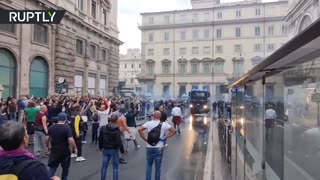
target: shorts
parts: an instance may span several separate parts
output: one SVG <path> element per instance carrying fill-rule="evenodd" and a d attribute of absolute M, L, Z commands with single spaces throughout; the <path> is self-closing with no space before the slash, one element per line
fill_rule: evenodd
<path fill-rule="evenodd" d="M 48 167 L 58 167 L 61 163 L 61 167 L 64 168 L 69 168 L 70 166 L 71 160 L 71 156 L 70 158 L 71 153 L 69 153 L 71 152 L 67 153 L 51 152 L 50 156 L 49 154 Z"/>
<path fill-rule="evenodd" d="M 135 127 L 128 127 L 130 132 L 132 136 L 131 138 L 129 134 L 126 130 L 124 133 L 122 134 L 124 134 L 124 138 L 128 140 L 135 140 L 136 138 L 137 131 Z"/>
<path fill-rule="evenodd" d="M 266 119 L 265 122 L 265 127 L 268 128 L 274 128 L 275 126 L 275 120 L 273 119 Z"/>
<path fill-rule="evenodd" d="M 177 125 L 180 125 L 181 121 L 181 117 L 179 116 L 174 116 L 173 119 L 173 123 Z"/>

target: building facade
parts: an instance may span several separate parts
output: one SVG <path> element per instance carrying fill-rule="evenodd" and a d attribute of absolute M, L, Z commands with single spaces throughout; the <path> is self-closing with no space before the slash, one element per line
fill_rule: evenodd
<path fill-rule="evenodd" d="M 142 62 L 141 55 L 139 47 L 134 49 L 127 49 L 127 53 L 124 55 L 120 55 L 119 76 L 119 81 L 125 82 L 125 88 L 138 95 L 140 95 L 141 91 L 141 86 L 138 81 L 137 77 L 141 72 L 141 60 Z"/>
<path fill-rule="evenodd" d="M 31 95 L 43 97 L 54 94 L 55 92 L 59 93 L 56 88 L 57 82 L 59 78 L 63 78 L 69 94 L 88 95 L 108 95 L 118 83 L 119 46 L 122 42 L 118 39 L 119 32 L 117 26 L 117 0 L 80 0 L 76 1 L 56 0 L 39 0 L 31 1 L 9 0 L 0 1 L 0 9 L 15 10 L 30 10 L 65 9 L 66 13 L 60 24 L 41 25 L 39 24 L 0 24 L 0 83 L 4 88 L 2 97 Z"/>
<path fill-rule="evenodd" d="M 292 38 L 301 32 L 309 26 L 314 22 L 319 19 L 320 15 L 320 5 L 319 0 L 289 0 L 289 11 L 285 19 L 285 20 L 288 24 L 288 34 L 290 39 Z"/>
<path fill-rule="evenodd" d="M 178 97 L 188 92 L 194 88 L 207 90 L 211 93 L 211 97 L 215 100 L 226 98 L 221 92 L 222 85 L 228 84 L 245 73 L 279 48 L 288 41 L 287 32 L 287 27 L 284 19 L 287 15 L 288 1 L 282 1 L 263 3 L 260 0 L 244 1 L 229 3 L 222 3 L 218 0 L 191 0 L 192 9 L 175 11 L 146 13 L 142 13 L 142 25 L 139 27 L 142 32 L 142 73 L 139 77 L 139 81 L 143 83 L 143 91 L 159 98 L 164 97 Z"/>

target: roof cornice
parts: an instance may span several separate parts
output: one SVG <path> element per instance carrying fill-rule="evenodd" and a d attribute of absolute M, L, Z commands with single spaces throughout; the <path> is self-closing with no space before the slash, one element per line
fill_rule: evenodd
<path fill-rule="evenodd" d="M 147 15 L 145 16 L 152 15 L 160 14 L 177 13 L 191 12 L 198 11 L 204 11 L 213 10 L 226 9 L 235 8 L 240 7 L 238 8 L 245 7 L 249 7 L 262 5 L 261 6 L 269 5 L 273 5 L 288 4 L 288 1 L 277 1 L 273 2 L 269 2 L 259 3 L 247 4 L 243 4 L 229 5 L 213 7 L 209 8 L 193 9 L 175 10 L 170 11 L 152 12 L 148 12 L 140 13 L 141 16 Z"/>
<path fill-rule="evenodd" d="M 279 16 L 277 17 L 260 18 L 244 19 L 239 19 L 220 21 L 202 22 L 193 23 L 177 24 L 161 25 L 143 26 L 139 26 L 137 27 L 141 30 L 150 30 L 163 29 L 182 28 L 191 27 L 204 26 L 223 25 L 234 24 L 238 24 L 243 23 L 241 24 L 252 23 L 270 22 L 273 21 L 282 21 L 284 20 L 284 16 Z"/>

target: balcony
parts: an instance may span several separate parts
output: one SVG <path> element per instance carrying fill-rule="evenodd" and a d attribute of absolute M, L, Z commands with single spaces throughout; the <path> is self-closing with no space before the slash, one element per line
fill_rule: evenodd
<path fill-rule="evenodd" d="M 154 74 L 139 74 L 138 73 L 137 78 L 139 82 L 144 81 L 154 81 L 156 77 L 156 75 Z"/>

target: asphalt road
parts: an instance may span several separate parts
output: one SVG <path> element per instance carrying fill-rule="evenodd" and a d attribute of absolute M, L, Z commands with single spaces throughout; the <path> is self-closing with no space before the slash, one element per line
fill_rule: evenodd
<path fill-rule="evenodd" d="M 188 117 L 181 126 L 181 135 L 177 134 L 177 135 L 168 140 L 168 146 L 165 150 L 162 163 L 161 180 L 203 180 L 203 175 L 204 165 L 207 146 L 207 135 L 208 129 L 203 126 L 194 126 L 190 124 L 190 118 Z M 97 147 L 95 145 L 91 145 L 91 137 L 90 126 L 89 128 L 89 132 L 87 136 L 88 144 L 83 144 L 83 155 L 87 160 L 83 162 L 75 162 L 73 158 L 70 169 L 69 176 L 69 180 L 96 180 L 100 179 L 100 171 L 102 164 L 102 155 L 97 151 Z M 129 142 L 129 153 L 127 157 L 128 164 L 124 165 L 120 165 L 120 180 L 141 180 L 145 179 L 146 157 L 146 143 L 142 141 L 140 137 L 137 138 L 142 147 L 137 151 L 134 150 L 133 142 Z M 112 165 L 110 164 L 108 168 L 107 179 L 112 179 Z M 61 168 L 59 168 L 56 175 L 61 176 Z M 45 158 L 40 160 L 46 164 L 48 159 Z M 209 124 L 211 120 L 209 117 L 208 122 Z"/>

